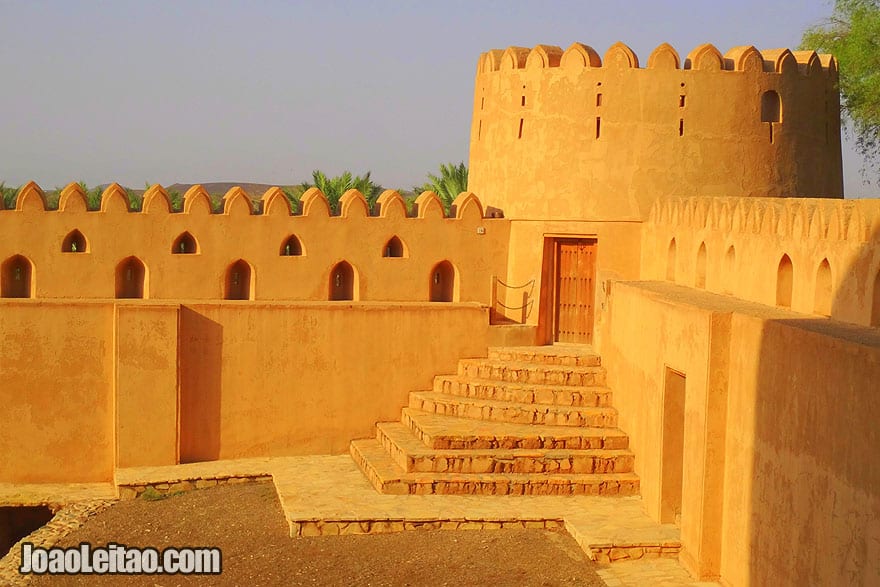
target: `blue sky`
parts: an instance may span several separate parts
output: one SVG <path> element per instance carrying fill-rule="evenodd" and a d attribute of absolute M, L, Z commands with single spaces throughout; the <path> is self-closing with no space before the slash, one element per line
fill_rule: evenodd
<path fill-rule="evenodd" d="M 752 44 L 759 48 L 796 47 L 804 28 L 830 15 L 831 5 L 823 0 L 661 3 L 652 1 L 608 2 L 285 2 L 277 1 L 81 2 L 0 0 L 0 178 L 12 186 L 32 178 L 48 189 L 79 179 L 91 185 L 113 181 L 140 188 L 146 182 L 246 181 L 287 184 L 307 179 L 317 167 L 329 173 L 372 171 L 373 179 L 386 187 L 409 188 L 445 162 L 467 161 L 475 63 L 481 51 L 515 45 L 587 43 L 601 54 L 618 39 L 629 44 L 644 61 L 655 46 L 668 41 L 683 55 L 702 42 L 712 42 L 723 52 L 735 45 Z M 848 197 L 880 192 L 861 184 L 858 158 L 847 145 L 844 159 Z"/>

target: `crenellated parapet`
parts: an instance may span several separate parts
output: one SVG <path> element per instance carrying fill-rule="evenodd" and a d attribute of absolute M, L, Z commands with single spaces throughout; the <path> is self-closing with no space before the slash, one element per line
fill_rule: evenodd
<path fill-rule="evenodd" d="M 232 187 L 222 199 L 222 208 L 215 211 L 210 196 L 202 186 L 196 184 L 185 193 L 181 212 L 174 212 L 167 191 L 157 184 L 145 191 L 140 211 L 133 211 L 126 190 L 115 183 L 105 188 L 97 210 L 91 210 L 81 185 L 72 183 L 60 191 L 57 210 L 49 210 L 44 192 L 31 181 L 19 189 L 13 209 L 0 209 L 0 266 L 1 297 L 98 299 L 103 298 L 307 300 L 456 301 L 489 302 L 491 276 L 504 273 L 509 223 L 505 220 L 485 218 L 481 202 L 471 193 L 460 193 L 448 218 L 438 195 L 427 191 L 418 197 L 410 215 L 400 194 L 390 189 L 382 193 L 372 211 L 362 193 L 351 189 L 340 198 L 339 215 L 333 215 L 327 197 L 317 188 L 308 189 L 294 208 L 280 188 L 272 187 L 256 202 L 240 187 Z"/>
<path fill-rule="evenodd" d="M 656 198 L 673 196 L 768 197 L 842 197 L 838 71 L 835 57 L 809 51 L 759 50 L 752 46 L 735 47 L 723 53 L 711 44 L 702 44 L 683 56 L 667 43 L 658 46 L 644 62 L 624 43 L 615 43 L 603 55 L 588 45 L 576 42 L 564 50 L 559 46 L 512 47 L 482 53 L 477 64 L 471 144 L 469 189 L 508 218 L 528 220 L 644 220 Z"/>
<path fill-rule="evenodd" d="M 655 202 L 643 227 L 642 250 L 642 279 L 672 281 L 771 305 L 786 306 L 800 312 L 832 316 L 837 319 L 864 325 L 880 325 L 880 199 L 840 200 L 804 198 L 728 198 L 690 197 L 663 199 Z"/>
<path fill-rule="evenodd" d="M 720 231 L 730 233 L 779 237 L 783 239 L 820 241 L 824 240 L 849 242 L 854 246 L 867 242 L 880 232 L 880 199 L 840 200 L 796 198 L 691 198 L 668 198 L 654 202 L 647 221 L 647 225 L 660 228 Z"/>
<path fill-rule="evenodd" d="M 712 72 L 726 71 L 737 72 L 760 72 L 823 77 L 837 80 L 838 70 L 836 61 L 832 55 L 820 55 L 812 51 L 791 51 L 787 49 L 773 49 L 760 51 L 753 46 L 740 46 L 732 48 L 723 55 L 713 44 L 703 44 L 693 49 L 682 62 L 678 53 L 670 44 L 664 43 L 653 50 L 647 60 L 646 68 L 658 70 L 679 69 Z M 640 62 L 634 51 L 622 42 L 615 43 L 607 50 L 603 58 L 590 46 L 575 42 L 566 49 L 551 45 L 538 45 L 531 49 L 513 46 L 503 50 L 491 50 L 480 55 L 477 66 L 477 74 L 524 69 L 542 69 L 558 67 L 574 70 L 589 68 L 601 68 L 616 69 L 623 68 L 638 69 Z"/>

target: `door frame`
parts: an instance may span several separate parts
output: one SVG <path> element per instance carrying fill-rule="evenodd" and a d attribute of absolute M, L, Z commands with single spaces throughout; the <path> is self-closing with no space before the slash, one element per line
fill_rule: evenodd
<path fill-rule="evenodd" d="M 591 341 L 594 333 L 595 317 L 596 277 L 598 269 L 599 240 L 596 234 L 571 234 L 549 233 L 543 235 L 543 247 L 540 290 L 539 297 L 539 312 L 536 336 L 537 344 L 543 345 L 555 343 L 556 321 L 556 307 L 557 293 L 556 289 L 557 277 L 556 273 L 558 264 L 557 253 L 557 243 L 567 241 L 592 241 L 596 254 L 596 260 L 593 265 L 594 305 L 593 322 L 590 326 Z"/>

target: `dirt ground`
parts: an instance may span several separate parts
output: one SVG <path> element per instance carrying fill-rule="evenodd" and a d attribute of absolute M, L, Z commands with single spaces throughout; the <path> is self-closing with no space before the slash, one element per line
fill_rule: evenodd
<path fill-rule="evenodd" d="M 238 585 L 259 586 L 282 585 L 442 586 L 465 585 L 605 586 L 579 546 L 566 533 L 536 530 L 450 531 L 414 531 L 383 535 L 315 537 L 291 539 L 273 486 L 269 483 L 220 486 L 153 501 L 142 499 L 120 502 L 87 521 L 80 529 L 67 536 L 59 546 L 74 546 L 84 542 L 102 546 L 112 542 L 129 546 L 152 546 L 160 549 L 170 546 L 216 546 L 222 550 L 222 576 L 143 575 L 139 576 L 37 576 L 29 585 L 143 585 L 153 587 L 170 587 L 180 585 Z"/>

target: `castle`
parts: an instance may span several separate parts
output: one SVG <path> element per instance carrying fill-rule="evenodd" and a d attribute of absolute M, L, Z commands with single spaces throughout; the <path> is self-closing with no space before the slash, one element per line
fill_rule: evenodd
<path fill-rule="evenodd" d="M 19 191 L 14 210 L 0 210 L 0 375 L 0 483 L 80 483 L 112 481 L 120 468 L 256 456 L 345 453 L 353 439 L 371 437 L 377 422 L 397 420 L 412 390 L 431 389 L 435 376 L 455 372 L 459 359 L 487 357 L 490 348 L 568 343 L 593 345 L 612 393 L 616 426 L 627 434 L 636 489 L 652 518 L 680 525 L 683 564 L 697 576 L 718 578 L 727 585 L 868 583 L 880 576 L 880 476 L 874 454 L 880 443 L 880 200 L 843 200 L 837 67 L 831 55 L 738 47 L 723 55 L 712 45 L 699 46 L 683 60 L 670 45 L 660 45 L 641 68 L 636 54 L 618 42 L 603 56 L 577 42 L 567 49 L 543 45 L 486 52 L 477 63 L 471 133 L 469 193 L 459 195 L 448 218 L 436 194 L 425 192 L 409 216 L 400 194 L 387 190 L 372 211 L 356 190 L 344 194 L 336 217 L 318 189 L 305 193 L 297 211 L 275 187 L 262 196 L 258 207 L 237 187 L 225 195 L 222 213 L 213 213 L 208 196 L 198 185 L 187 192 L 182 213 L 173 213 L 165 190 L 154 185 L 136 214 L 119 185 L 107 187 L 99 210 L 89 211 L 79 185 L 65 187 L 57 211 L 48 211 L 41 188 L 30 182 Z"/>

